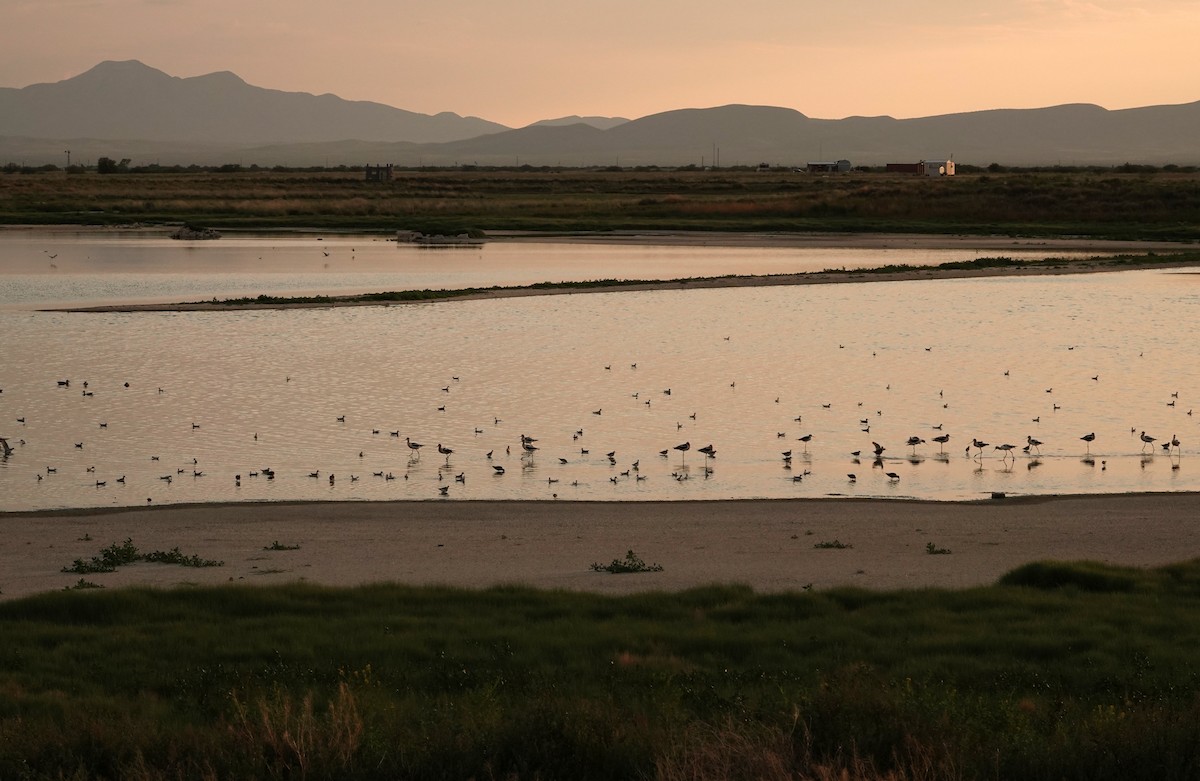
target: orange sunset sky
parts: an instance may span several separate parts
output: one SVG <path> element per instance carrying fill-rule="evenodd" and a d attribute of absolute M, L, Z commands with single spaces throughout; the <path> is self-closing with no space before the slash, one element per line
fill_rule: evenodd
<path fill-rule="evenodd" d="M 1200 100 L 1200 57 L 1196 57 L 1200 2 L 1192 0 L 730 0 L 437 0 L 0 0 L 0 86 L 15 87 L 70 78 L 104 60 L 136 59 L 178 77 L 228 70 L 257 86 L 377 101 L 424 114 L 451 111 L 516 126 L 569 114 L 638 117 L 670 109 L 740 103 L 786 106 L 820 118 L 886 114 L 900 118 L 996 108 L 1027 108 L 1086 101 L 1112 109 Z"/>

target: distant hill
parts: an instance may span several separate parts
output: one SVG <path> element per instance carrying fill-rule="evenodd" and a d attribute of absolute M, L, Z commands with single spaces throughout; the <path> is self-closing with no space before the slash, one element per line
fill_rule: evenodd
<path fill-rule="evenodd" d="M 713 165 L 802 165 L 808 161 L 849 159 L 854 165 L 879 165 L 890 162 L 946 158 L 982 165 L 997 162 L 1008 165 L 1159 163 L 1200 164 L 1200 102 L 1188 104 L 1110 111 L 1094 105 L 1071 105 L 1029 110 L 995 110 L 913 119 L 882 117 L 853 117 L 837 120 L 815 119 L 788 108 L 737 105 L 670 111 L 637 119 L 603 131 L 578 125 L 563 127 L 527 127 L 478 138 L 395 150 L 394 162 L 403 164 L 416 154 L 427 164 L 469 161 L 484 164 L 507 164 L 516 158 L 533 165 Z"/>
<path fill-rule="evenodd" d="M 576 124 L 584 124 L 602 130 L 606 130 L 631 121 L 622 117 L 609 117 L 593 116 L 583 117 L 575 115 L 553 119 L 548 119 L 535 122 L 530 126 L 566 126 Z"/>
<path fill-rule="evenodd" d="M 31 85 L 23 88 L 0 88 L 0 136 L 65 139 L 73 138 L 132 139 L 240 146 L 270 143 L 298 143 L 347 139 L 378 141 L 445 142 L 509 129 L 497 123 L 450 113 L 423 115 L 372 102 L 344 100 L 336 96 L 281 91 L 252 86 L 228 71 L 190 78 L 177 78 L 133 60 L 103 62 L 83 74 L 55 83 Z"/>
<path fill-rule="evenodd" d="M 135 61 L 103 63 L 70 80 L 21 88 L 0 88 L 0 163 L 63 164 L 65 149 L 72 148 L 76 161 L 93 161 L 100 156 L 131 159 L 136 164 L 244 164 L 304 166 L 395 162 L 402 166 L 431 165 L 758 165 L 800 166 L 810 161 L 848 159 L 855 165 L 951 158 L 961 163 L 1020 165 L 1200 164 L 1200 102 L 1109 111 L 1096 105 L 1076 104 L 1034 109 L 1002 109 L 910 119 L 886 117 L 813 118 L 789 108 L 741 105 L 678 109 L 635 119 L 576 116 L 545 120 L 517 129 L 474 117 L 417 114 L 381 104 L 253 87 L 228 71 L 192 78 L 173 77 Z"/>

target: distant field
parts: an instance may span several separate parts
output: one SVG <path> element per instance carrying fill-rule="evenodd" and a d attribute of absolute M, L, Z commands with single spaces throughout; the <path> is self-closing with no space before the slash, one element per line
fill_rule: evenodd
<path fill-rule="evenodd" d="M 399 171 L 392 182 L 367 183 L 358 172 L 280 172 L 264 170 L 222 172 L 109 174 L 49 172 L 0 174 L 0 224 L 66 224 L 193 223 L 215 228 L 316 228 L 390 232 L 401 229 L 438 233 L 520 230 L 550 232 L 622 230 L 809 231 L 964 233 L 1036 236 L 1084 236 L 1115 239 L 1194 241 L 1200 239 L 1200 172 L 1058 172 L 974 173 L 939 179 L 863 172 L 828 177 L 790 172 L 719 171 L 515 170 Z"/>

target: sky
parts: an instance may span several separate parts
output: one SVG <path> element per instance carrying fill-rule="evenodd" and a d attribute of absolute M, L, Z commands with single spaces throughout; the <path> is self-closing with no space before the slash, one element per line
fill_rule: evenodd
<path fill-rule="evenodd" d="M 1200 0 L 614 0 L 72 0 L 0 0 L 0 87 L 19 87 L 71 78 L 104 60 L 135 60 L 178 77 L 230 70 L 255 86 L 376 101 L 414 112 L 474 115 L 513 127 L 567 115 L 640 117 L 662 111 L 740 103 L 789 107 L 818 118 L 887 115 L 904 118 L 999 108 L 1030 108 L 1072 103 L 1094 103 L 1110 109 L 1200 101 L 1200 57 L 1196 56 Z"/>

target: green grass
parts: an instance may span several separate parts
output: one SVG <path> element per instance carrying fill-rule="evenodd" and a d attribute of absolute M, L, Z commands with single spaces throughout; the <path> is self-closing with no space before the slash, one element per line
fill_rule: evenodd
<path fill-rule="evenodd" d="M 381 585 L 344 590 L 309 586 L 64 591 L 0 604 L 0 778 L 693 778 L 852 778 L 993 779 L 1187 779 L 1200 768 L 1200 560 L 1153 570 L 1120 569 L 1093 563 L 1045 563 L 1019 569 L 992 588 L 877 593 L 851 589 L 761 595 L 739 585 L 616 597 L 509 587 L 478 591 Z"/>

